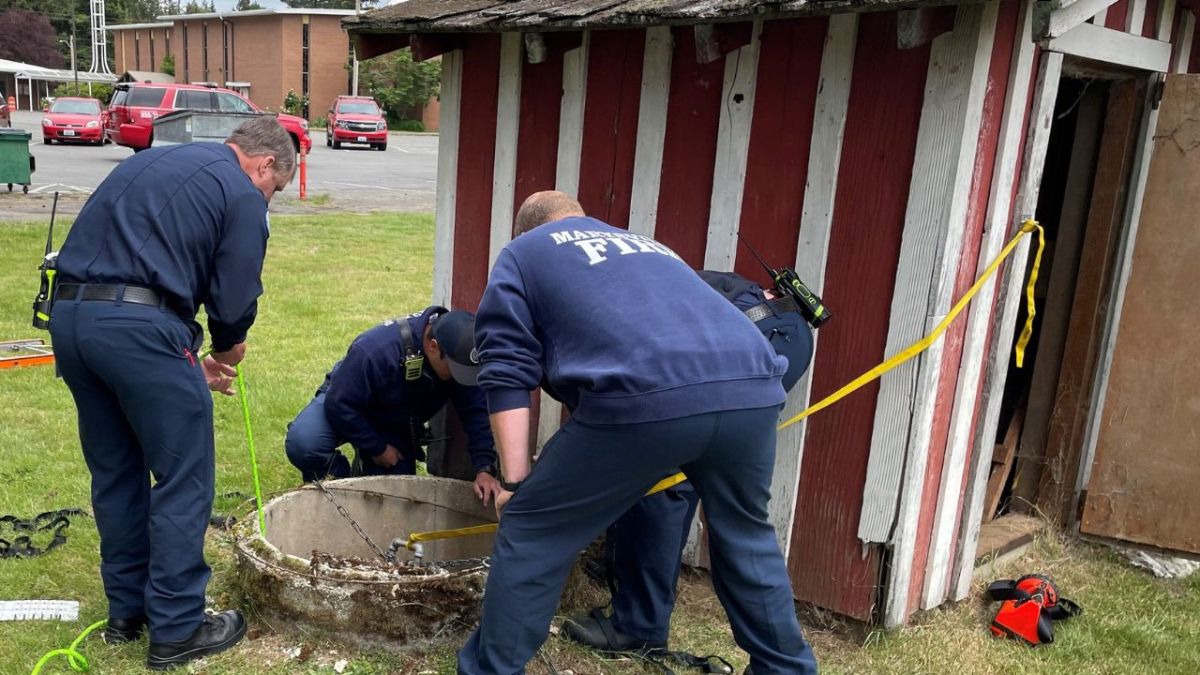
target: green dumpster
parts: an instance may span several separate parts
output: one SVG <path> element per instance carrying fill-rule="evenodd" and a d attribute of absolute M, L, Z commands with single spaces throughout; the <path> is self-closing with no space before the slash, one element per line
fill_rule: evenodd
<path fill-rule="evenodd" d="M 23 186 L 23 192 L 27 193 L 31 182 L 31 175 L 35 169 L 35 162 L 29 151 L 29 144 L 31 133 L 22 129 L 12 128 L 0 128 L 0 184 L 7 183 L 10 192 L 14 184 Z"/>

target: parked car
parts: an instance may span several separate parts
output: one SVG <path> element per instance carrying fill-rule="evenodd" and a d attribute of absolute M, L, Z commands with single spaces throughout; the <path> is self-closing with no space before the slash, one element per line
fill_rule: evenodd
<path fill-rule="evenodd" d="M 98 99 L 86 97 L 59 97 L 46 109 L 42 123 L 43 144 L 49 145 L 55 140 L 62 142 L 84 142 L 101 146 L 105 141 L 105 131 L 108 114 Z"/>
<path fill-rule="evenodd" d="M 371 97 L 338 96 L 330 107 L 327 116 L 326 145 L 338 149 L 344 143 L 366 144 L 381 151 L 386 150 L 388 137 L 386 120 L 376 102 Z"/>
<path fill-rule="evenodd" d="M 109 107 L 108 136 L 119 145 L 132 148 L 136 152 L 150 147 L 153 141 L 153 122 L 156 117 L 171 111 L 184 109 L 247 113 L 262 112 L 256 105 L 236 92 L 219 87 L 199 85 L 123 83 L 116 85 Z M 280 113 L 277 118 L 291 136 L 298 153 L 302 147 L 306 153 L 311 150 L 311 138 L 308 131 L 308 122 L 300 117 Z"/>

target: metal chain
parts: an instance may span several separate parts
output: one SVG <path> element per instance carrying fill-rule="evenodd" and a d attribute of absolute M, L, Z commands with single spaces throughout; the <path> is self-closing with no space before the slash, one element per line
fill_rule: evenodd
<path fill-rule="evenodd" d="M 321 491 L 324 495 L 335 507 L 342 517 L 346 519 L 353 529 L 371 548 L 382 560 L 389 562 L 395 562 L 394 556 L 390 556 L 381 549 L 361 527 L 323 484 L 320 480 L 314 480 L 313 482 Z"/>

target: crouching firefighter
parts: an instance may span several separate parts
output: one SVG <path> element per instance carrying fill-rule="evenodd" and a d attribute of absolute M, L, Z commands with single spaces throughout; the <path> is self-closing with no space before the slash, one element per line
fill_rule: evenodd
<path fill-rule="evenodd" d="M 604 652 L 634 652 L 667 654 L 670 617 L 675 603 L 677 581 L 680 573 L 682 549 L 686 543 L 699 499 L 690 482 L 685 481 L 663 491 L 644 497 L 614 523 L 606 532 L 603 574 L 611 593 L 611 614 L 595 607 L 588 615 L 569 618 L 563 631 L 572 640 Z M 810 365 L 813 348 L 812 331 L 793 298 L 763 288 L 739 274 L 705 271 L 698 272 L 704 280 L 746 314 L 763 333 L 777 353 L 789 361 L 782 382 L 789 392 Z M 709 661 L 681 653 L 671 653 L 674 657 L 696 667 L 706 668 Z"/>
<path fill-rule="evenodd" d="M 479 364 L 473 347 L 474 315 L 434 306 L 412 315 L 382 323 L 360 334 L 351 344 L 344 358 L 333 366 L 313 398 L 289 426 L 285 441 L 286 456 L 301 472 L 304 481 L 349 477 L 354 475 L 415 474 L 416 462 L 424 459 L 425 423 L 451 401 L 465 429 L 473 468 L 476 495 L 487 505 L 499 490 L 495 465 L 495 454 L 484 395 L 474 383 Z M 353 462 L 338 449 L 346 443 L 354 449 Z"/>

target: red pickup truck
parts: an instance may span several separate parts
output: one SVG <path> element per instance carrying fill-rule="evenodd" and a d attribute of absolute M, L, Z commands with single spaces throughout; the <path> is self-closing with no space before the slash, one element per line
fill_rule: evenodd
<path fill-rule="evenodd" d="M 212 110 L 242 113 L 262 112 L 257 106 L 236 92 L 222 88 L 199 85 L 126 83 L 116 85 L 109 107 L 107 127 L 108 135 L 116 144 L 131 148 L 136 152 L 150 147 L 153 141 L 153 122 L 156 117 L 175 110 Z M 307 121 L 294 115 L 278 114 L 278 120 L 289 133 L 298 152 L 302 147 L 307 154 L 312 144 Z"/>

